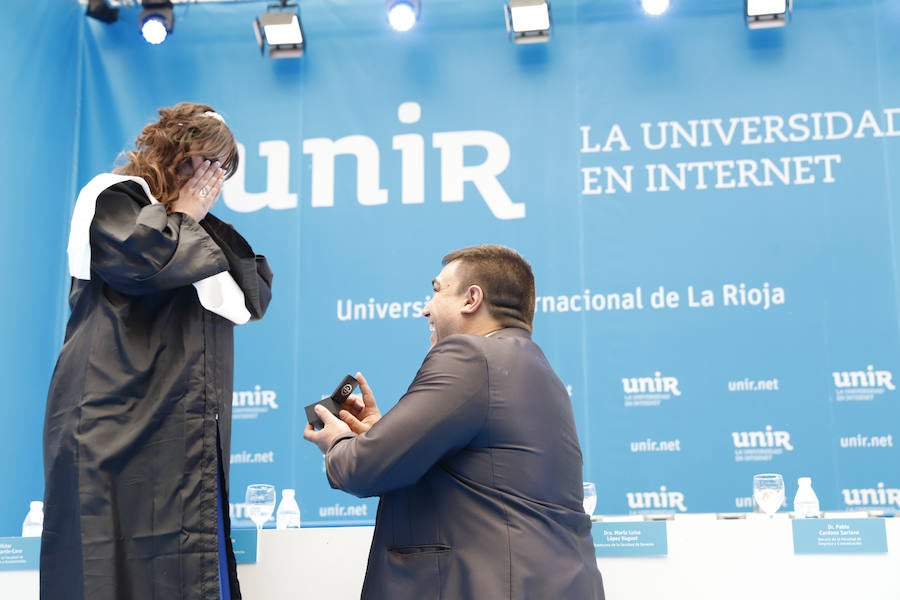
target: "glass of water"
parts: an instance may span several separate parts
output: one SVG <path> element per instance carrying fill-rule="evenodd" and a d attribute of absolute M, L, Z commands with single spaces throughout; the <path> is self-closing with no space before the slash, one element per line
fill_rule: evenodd
<path fill-rule="evenodd" d="M 597 496 L 595 484 L 591 482 L 583 482 L 583 505 L 585 513 L 589 516 L 592 516 L 596 508 L 597 500 Z"/>
<path fill-rule="evenodd" d="M 247 515 L 256 525 L 258 532 L 262 529 L 263 525 L 271 518 L 275 509 L 276 499 L 275 486 L 268 484 L 252 484 L 247 487 L 245 499 L 245 510 Z"/>
<path fill-rule="evenodd" d="M 758 474 L 753 476 L 753 497 L 759 509 L 771 518 L 783 505 L 785 498 L 785 488 L 782 474 L 768 473 Z"/>

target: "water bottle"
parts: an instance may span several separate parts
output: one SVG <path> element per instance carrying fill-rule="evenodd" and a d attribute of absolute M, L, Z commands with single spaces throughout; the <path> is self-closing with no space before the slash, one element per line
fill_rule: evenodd
<path fill-rule="evenodd" d="M 31 501 L 29 511 L 24 520 L 22 528 L 22 537 L 40 537 L 42 533 L 43 519 L 43 502 L 39 501 Z"/>
<path fill-rule="evenodd" d="M 282 489 L 282 498 L 276 512 L 276 529 L 300 528 L 301 524 L 300 510 L 295 498 L 295 489 Z"/>
<path fill-rule="evenodd" d="M 798 489 L 793 501 L 794 518 L 816 518 L 820 516 L 820 510 L 819 501 L 811 485 L 811 477 L 800 477 L 798 480 Z"/>

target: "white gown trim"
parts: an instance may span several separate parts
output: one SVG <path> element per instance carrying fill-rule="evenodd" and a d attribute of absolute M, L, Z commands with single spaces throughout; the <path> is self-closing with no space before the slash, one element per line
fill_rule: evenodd
<path fill-rule="evenodd" d="M 118 183 L 125 181 L 134 181 L 141 185 L 150 201 L 155 204 L 160 203 L 153 196 L 146 181 L 139 177 L 121 175 L 112 173 L 104 173 L 96 176 L 79 192 L 73 214 L 67 250 L 69 270 L 73 277 L 84 280 L 90 280 L 91 250 L 89 236 L 90 225 L 94 216 L 97 198 L 102 191 Z M 237 324 L 243 324 L 250 320 L 250 314 L 246 307 L 244 293 L 227 270 L 193 283 L 198 295 L 199 301 L 204 308 L 228 319 Z"/>

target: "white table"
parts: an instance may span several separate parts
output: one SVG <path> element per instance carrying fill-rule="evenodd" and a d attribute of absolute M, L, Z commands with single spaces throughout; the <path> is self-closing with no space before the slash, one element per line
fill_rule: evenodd
<path fill-rule="evenodd" d="M 885 518 L 889 553 L 885 554 L 794 555 L 791 523 L 785 514 L 771 520 L 756 514 L 740 520 L 717 520 L 714 515 L 681 515 L 668 522 L 668 556 L 633 558 L 603 558 L 598 561 L 610 600 L 900 600 L 900 518 Z M 245 600 L 275 600 L 304 599 L 355 600 L 359 597 L 372 530 L 371 526 L 290 530 L 264 530 L 260 538 L 258 563 L 239 565 L 238 570 Z M 18 600 L 38 599 L 38 579 L 36 571 L 0 572 L 0 597 Z"/>
<path fill-rule="evenodd" d="M 653 558 L 606 558 L 598 561 L 604 579 L 607 597 L 611 600 L 900 600 L 900 518 L 885 519 L 889 554 L 844 555 L 794 555 L 791 521 L 785 513 L 772 519 L 756 514 L 740 520 L 717 520 L 714 515 L 681 515 L 668 522 L 668 556 Z"/>

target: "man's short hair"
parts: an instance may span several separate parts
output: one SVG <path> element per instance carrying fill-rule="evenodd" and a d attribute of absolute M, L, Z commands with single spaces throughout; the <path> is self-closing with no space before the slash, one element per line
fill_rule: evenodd
<path fill-rule="evenodd" d="M 453 261 L 459 261 L 458 275 L 463 289 L 471 285 L 478 285 L 484 292 L 484 302 L 490 314 L 504 327 L 515 327 L 531 331 L 535 309 L 535 284 L 531 265 L 516 251 L 500 245 L 486 244 L 456 250 L 443 257 L 442 262 L 444 266 Z"/>

